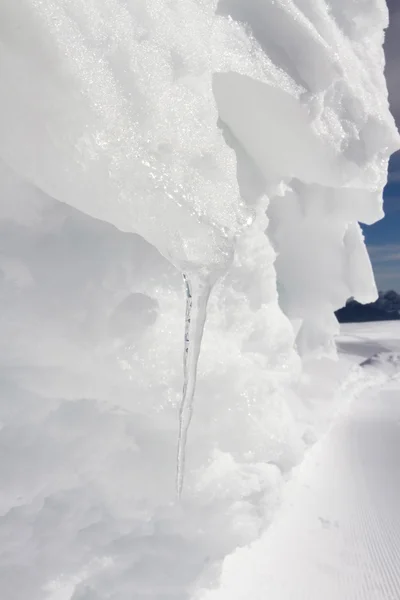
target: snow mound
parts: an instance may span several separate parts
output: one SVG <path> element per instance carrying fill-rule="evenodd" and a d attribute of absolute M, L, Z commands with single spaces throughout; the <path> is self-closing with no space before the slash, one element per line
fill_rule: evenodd
<path fill-rule="evenodd" d="M 386 161 L 398 142 L 392 118 L 389 114 L 383 72 L 383 29 L 387 24 L 387 10 L 383 0 L 335 3 L 335 9 L 323 0 L 282 1 L 269 4 L 255 0 L 244 3 L 237 0 L 175 3 L 159 0 L 144 3 L 104 0 L 88 5 L 83 1 L 23 0 L 17 4 L 9 0 L 2 3 L 1 28 L 2 49 L 0 66 L 3 85 L 0 154 L 9 165 L 50 195 L 121 229 L 141 234 L 180 265 L 187 262 L 202 266 L 221 262 L 229 242 L 251 218 L 247 200 L 270 195 L 273 214 L 292 201 L 291 218 L 309 227 L 299 233 L 304 241 L 310 229 L 321 232 L 324 218 L 337 220 L 337 237 L 348 246 L 348 254 L 365 261 L 356 230 L 346 233 L 347 224 L 359 220 L 369 223 L 382 216 L 380 196 L 385 180 Z M 237 181 L 235 156 L 225 142 L 218 118 L 233 137 L 235 149 L 245 155 L 237 166 L 243 175 Z M 258 170 L 262 182 L 256 190 L 253 177 L 247 177 L 248 191 L 238 189 L 251 168 Z M 372 282 L 363 292 L 353 283 L 355 295 L 370 298 Z M 285 221 L 276 241 L 287 236 Z"/>
<path fill-rule="evenodd" d="M 231 263 L 234 239 L 255 216 L 257 205 L 268 209 L 269 238 L 277 253 L 276 267 L 281 307 L 298 325 L 298 349 L 303 354 L 321 347 L 332 352 L 332 335 L 338 330 L 332 313 L 350 297 L 369 302 L 377 296 L 371 269 L 357 221 L 371 223 L 382 217 L 382 194 L 388 158 L 399 142 L 389 109 L 383 71 L 383 29 L 388 23 L 384 0 L 336 3 L 334 8 L 324 1 L 244 2 L 233 0 L 175 3 L 155 0 L 147 4 L 106 0 L 95 4 L 24 0 L 18 5 L 10 1 L 3 3 L 1 71 L 4 91 L 2 102 L 0 155 L 19 173 L 53 197 L 120 228 L 142 235 L 181 268 L 215 272 L 212 282 Z"/>
<path fill-rule="evenodd" d="M 333 339 L 338 327 L 333 313 L 350 295 L 364 302 L 376 298 L 373 275 L 358 222 L 371 223 L 382 216 L 382 194 L 389 155 L 400 143 L 387 103 L 382 43 L 388 15 L 384 0 L 275 0 L 95 0 L 2 0 L 0 7 L 0 420 L 0 469 L 5 483 L 0 498 L 0 587 L 7 600 L 76 600 L 181 599 L 217 585 L 220 561 L 236 547 L 248 544 L 270 523 L 282 483 L 314 438 L 313 407 L 320 405 L 318 420 L 327 422 L 339 377 L 325 358 L 335 352 Z M 174 485 L 178 411 L 182 394 L 182 347 L 185 293 L 181 273 L 188 283 L 185 352 L 185 392 L 181 423 L 180 467 L 182 463 L 196 380 L 196 416 L 187 442 L 185 494 L 177 505 Z"/>

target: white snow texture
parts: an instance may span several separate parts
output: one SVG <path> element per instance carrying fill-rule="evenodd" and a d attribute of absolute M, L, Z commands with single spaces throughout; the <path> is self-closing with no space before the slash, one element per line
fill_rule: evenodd
<path fill-rule="evenodd" d="M 251 543 L 270 522 L 285 477 L 330 420 L 339 381 L 346 375 L 341 363 L 335 363 L 336 310 L 351 296 L 362 302 L 376 299 L 374 278 L 358 221 L 369 224 L 382 217 L 382 189 L 386 182 L 388 158 L 400 143 L 388 106 L 382 45 L 388 14 L 383 0 L 8 0 L 0 0 L 0 436 L 0 587 L 3 600 L 184 600 L 218 584 L 220 561 L 237 547 Z M 175 470 L 181 390 L 185 293 L 181 273 L 192 283 L 194 310 L 187 359 L 193 385 L 202 334 L 201 310 L 210 298 L 197 375 L 195 414 L 189 432 L 183 498 L 176 503 Z M 190 419 L 193 386 L 189 385 L 183 414 L 184 428 Z"/>

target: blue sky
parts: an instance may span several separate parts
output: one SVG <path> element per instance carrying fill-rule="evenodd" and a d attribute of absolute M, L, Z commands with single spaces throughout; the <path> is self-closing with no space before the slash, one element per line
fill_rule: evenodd
<path fill-rule="evenodd" d="M 370 227 L 363 227 L 374 270 L 378 288 L 382 290 L 394 289 L 400 292 L 400 151 L 390 161 L 388 183 L 384 192 L 384 205 L 386 216 L 383 220 Z M 386 37 L 385 49 L 387 62 L 386 73 L 389 91 L 389 97 L 390 105 L 398 126 L 400 126 L 400 0 L 388 0 L 390 15 L 390 25 Z"/>
<path fill-rule="evenodd" d="M 394 289 L 400 292 L 400 153 L 398 153 L 392 158 L 389 169 L 389 181 L 384 192 L 384 200 L 385 218 L 372 226 L 363 228 L 374 270 L 378 288 L 382 290 Z"/>

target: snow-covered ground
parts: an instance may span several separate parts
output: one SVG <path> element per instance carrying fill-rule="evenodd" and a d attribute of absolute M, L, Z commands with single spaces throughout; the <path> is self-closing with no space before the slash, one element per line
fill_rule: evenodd
<path fill-rule="evenodd" d="M 327 598 L 387 600 L 398 597 L 398 503 L 400 382 L 396 382 L 400 344 L 400 325 L 391 323 L 344 326 L 339 342 L 342 351 L 338 362 L 322 361 L 308 364 L 308 377 L 315 376 L 303 418 L 318 414 L 313 425 L 322 431 L 330 419 L 335 423 L 307 453 L 304 461 L 291 473 L 295 458 L 286 457 L 287 465 L 272 456 L 268 464 L 249 459 L 246 464 L 226 448 L 216 447 L 210 463 L 195 470 L 190 462 L 191 483 L 179 504 L 174 497 L 176 414 L 163 407 L 150 416 L 132 403 L 86 398 L 54 396 L 55 381 L 62 385 L 75 377 L 53 367 L 14 357 L 13 364 L 1 362 L 1 452 L 0 587 L 6 600 L 135 599 L 179 600 L 194 597 L 218 599 L 271 598 L 278 600 L 319 598 L 322 591 Z M 201 461 L 201 446 L 207 443 L 207 427 L 216 429 L 210 418 L 203 431 L 198 426 L 190 446 L 190 459 Z M 231 424 L 227 431 L 220 427 L 225 436 L 236 436 Z M 311 389 L 307 377 L 303 378 L 304 393 Z M 275 440 L 270 449 L 281 447 L 284 440 Z M 319 389 L 315 378 L 317 371 L 321 381 Z M 334 381 L 338 392 L 333 400 Z"/>
<path fill-rule="evenodd" d="M 400 493 L 400 326 L 386 323 L 343 325 L 340 348 L 363 362 L 363 372 L 355 370 L 352 384 L 348 381 L 355 395 L 337 416 L 329 430 L 309 452 L 284 489 L 282 503 L 271 526 L 256 542 L 235 552 L 225 560 L 219 589 L 200 594 L 201 598 L 209 600 L 264 600 L 316 600 L 323 598 L 330 600 L 396 600 L 400 595 L 400 520 L 398 508 Z"/>

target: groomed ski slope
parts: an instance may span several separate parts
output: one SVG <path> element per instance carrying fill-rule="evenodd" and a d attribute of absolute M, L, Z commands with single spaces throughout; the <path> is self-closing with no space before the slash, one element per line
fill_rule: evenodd
<path fill-rule="evenodd" d="M 359 357 L 364 373 L 354 371 L 353 391 L 359 390 L 359 395 L 341 411 L 327 434 L 315 445 L 285 488 L 283 504 L 269 530 L 251 546 L 237 551 L 225 561 L 220 589 L 200 596 L 204 600 L 330 600 L 397 600 L 400 596 L 400 381 L 398 373 L 400 345 L 400 328 L 398 324 L 376 324 L 343 326 L 339 346 L 344 356 Z"/>

